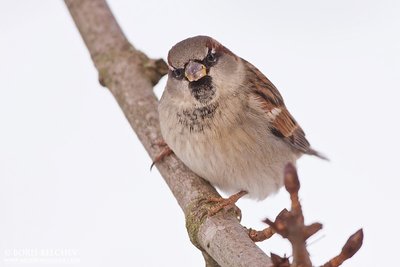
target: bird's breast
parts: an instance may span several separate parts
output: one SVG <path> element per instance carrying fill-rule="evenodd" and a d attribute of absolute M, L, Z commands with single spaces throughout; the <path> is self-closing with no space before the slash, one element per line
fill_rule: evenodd
<path fill-rule="evenodd" d="M 247 109 L 243 106 L 227 105 L 221 102 L 194 109 L 176 109 L 160 115 L 163 136 L 166 142 L 180 159 L 194 172 L 227 192 L 233 192 L 243 190 L 248 191 L 250 197 L 261 199 L 278 189 L 282 184 L 282 174 L 284 165 L 288 162 L 293 162 L 294 158 L 290 150 L 283 142 L 279 141 L 270 133 L 265 119 L 259 114 Z"/>

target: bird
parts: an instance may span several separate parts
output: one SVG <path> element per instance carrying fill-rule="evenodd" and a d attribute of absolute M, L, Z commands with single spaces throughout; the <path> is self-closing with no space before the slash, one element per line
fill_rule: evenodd
<path fill-rule="evenodd" d="M 289 163 L 294 164 L 304 154 L 313 155 L 326 160 L 326 157 L 312 148 L 299 124 L 289 112 L 279 91 L 263 73 L 250 63 L 232 52 L 213 38 L 206 36 L 194 36 L 179 42 L 170 49 L 167 60 L 169 69 L 167 82 L 158 107 L 161 132 L 164 141 L 169 149 L 192 171 L 222 191 L 231 195 L 228 199 L 214 200 L 220 202 L 212 213 L 214 214 L 224 207 L 234 204 L 239 198 L 245 196 L 251 199 L 262 200 L 276 192 L 282 187 L 284 167 Z M 170 152 L 164 150 L 164 155 Z"/>

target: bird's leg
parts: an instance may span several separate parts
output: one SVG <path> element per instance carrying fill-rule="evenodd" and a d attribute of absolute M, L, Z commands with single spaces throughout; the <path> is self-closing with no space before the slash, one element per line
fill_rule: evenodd
<path fill-rule="evenodd" d="M 240 218 L 241 217 L 241 213 L 240 209 L 235 206 L 235 203 L 242 197 L 247 194 L 247 192 L 243 190 L 225 199 L 220 197 L 214 198 L 216 197 L 210 198 L 209 197 L 208 202 L 215 202 L 216 204 L 209 210 L 208 215 L 211 216 L 215 215 L 218 212 L 222 209 L 229 209 L 227 210 L 234 208 L 236 213 L 238 213 Z"/>
<path fill-rule="evenodd" d="M 161 161 L 166 157 L 173 153 L 173 152 L 165 142 L 163 139 L 159 139 L 154 142 L 153 145 L 156 145 L 160 147 L 163 147 L 161 151 L 156 157 L 151 165 L 150 170 L 152 169 L 155 164 Z"/>

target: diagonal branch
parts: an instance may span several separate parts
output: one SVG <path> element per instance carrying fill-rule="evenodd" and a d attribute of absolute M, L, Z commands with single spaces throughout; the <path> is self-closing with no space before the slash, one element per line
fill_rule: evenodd
<path fill-rule="evenodd" d="M 157 147 L 152 146 L 152 142 L 161 137 L 157 109 L 157 99 L 153 92 L 152 88 L 167 71 L 167 66 L 163 60 L 153 60 L 134 48 L 127 40 L 111 12 L 105 0 L 64 0 L 79 31 L 89 51 L 94 64 L 98 71 L 100 83 L 108 88 L 117 100 L 130 124 L 152 159 L 154 159 L 159 151 Z M 221 266 L 267 266 L 271 264 L 269 257 L 258 248 L 249 238 L 247 232 L 239 223 L 234 214 L 218 214 L 210 218 L 206 216 L 206 204 L 203 200 L 210 197 L 218 197 L 218 194 L 210 184 L 197 176 L 184 166 L 182 162 L 173 155 L 156 165 L 185 214 L 189 236 L 193 244 L 203 251 L 207 258 L 212 258 L 206 262 L 210 266 L 217 266 L 213 259 Z"/>

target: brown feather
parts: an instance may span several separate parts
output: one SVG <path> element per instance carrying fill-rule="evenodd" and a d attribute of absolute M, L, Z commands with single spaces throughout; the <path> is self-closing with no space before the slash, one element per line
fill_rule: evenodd
<path fill-rule="evenodd" d="M 256 98 L 259 102 L 262 109 L 265 110 L 266 114 L 270 120 L 270 131 L 276 136 L 292 146 L 296 150 L 300 152 L 317 156 L 321 158 L 326 159 L 323 155 L 312 149 L 305 136 L 305 133 L 287 109 L 284 103 L 282 96 L 272 82 L 255 67 L 250 63 L 244 60 L 244 62 L 247 68 L 247 77 L 252 77 L 249 81 Z"/>

